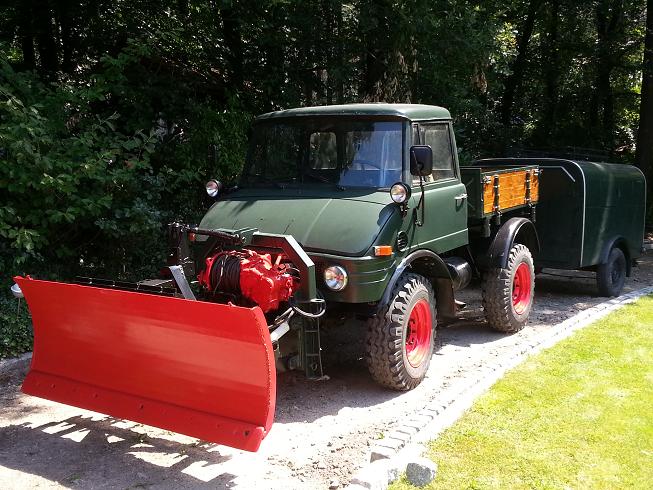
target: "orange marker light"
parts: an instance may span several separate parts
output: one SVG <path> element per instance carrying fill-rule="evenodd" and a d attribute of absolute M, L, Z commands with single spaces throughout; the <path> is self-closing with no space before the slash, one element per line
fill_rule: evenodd
<path fill-rule="evenodd" d="M 374 249 L 374 255 L 377 256 L 390 256 L 393 254 L 393 250 L 392 246 L 387 245 L 384 245 L 380 246 L 375 246 Z"/>

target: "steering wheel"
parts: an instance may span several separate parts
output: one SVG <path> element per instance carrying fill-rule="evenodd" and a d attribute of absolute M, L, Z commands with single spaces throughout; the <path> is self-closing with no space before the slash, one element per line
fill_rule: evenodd
<path fill-rule="evenodd" d="M 357 159 L 353 159 L 351 163 L 351 167 L 352 167 L 357 164 L 363 166 L 362 170 L 368 170 L 363 167 L 368 166 L 369 166 L 373 168 L 374 169 L 381 171 L 382 170 L 381 166 L 370 160 Z"/>

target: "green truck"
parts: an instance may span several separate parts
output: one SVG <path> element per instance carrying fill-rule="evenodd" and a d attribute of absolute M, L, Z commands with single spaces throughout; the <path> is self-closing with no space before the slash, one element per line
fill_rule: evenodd
<path fill-rule="evenodd" d="M 485 159 L 460 167 L 450 113 L 442 107 L 406 104 L 355 104 L 294 109 L 263 114 L 255 120 L 246 162 L 239 182 L 208 181 L 205 191 L 216 200 L 198 225 L 170 224 L 170 252 L 164 277 L 132 283 L 81 277 L 69 284 L 17 277 L 16 294 L 24 294 L 34 317 L 35 347 L 32 368 L 22 388 L 32 394 L 254 451 L 271 427 L 274 414 L 277 369 L 299 369 L 314 380 L 322 377 L 320 329 L 331 328 L 348 316 L 366 323 L 365 356 L 372 378 L 392 390 L 410 390 L 424 379 L 432 356 L 437 325 L 454 320 L 462 305 L 454 296 L 476 276 L 481 281 L 484 313 L 491 328 L 511 334 L 526 325 L 533 303 L 536 273 L 543 268 L 595 270 L 598 295 L 617 296 L 642 249 L 646 186 L 644 176 L 633 166 L 551 159 Z"/>

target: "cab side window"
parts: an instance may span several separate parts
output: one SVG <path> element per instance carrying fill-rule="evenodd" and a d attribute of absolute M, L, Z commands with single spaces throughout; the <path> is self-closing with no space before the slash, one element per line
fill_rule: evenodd
<path fill-rule="evenodd" d="M 447 124 L 423 124 L 419 125 L 420 144 L 427 145 L 431 147 L 433 154 L 433 174 L 427 178 L 427 182 L 432 182 L 455 177 L 454 163 L 449 128 Z M 418 182 L 418 178 L 413 179 Z"/>

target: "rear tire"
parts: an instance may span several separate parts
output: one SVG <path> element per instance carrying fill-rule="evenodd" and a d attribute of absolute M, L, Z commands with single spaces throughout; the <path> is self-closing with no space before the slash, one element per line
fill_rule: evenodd
<path fill-rule="evenodd" d="M 596 277 L 597 285 L 600 296 L 604 296 L 608 297 L 615 296 L 619 296 L 623 288 L 625 282 L 627 270 L 627 264 L 625 256 L 622 250 L 618 248 L 613 248 L 610 252 L 607 262 L 598 266 Z"/>
<path fill-rule="evenodd" d="M 419 385 L 427 373 L 434 347 L 436 321 L 435 304 L 433 289 L 429 281 L 422 276 L 410 272 L 400 277 L 393 289 L 389 302 L 382 306 L 378 314 L 367 321 L 368 329 L 366 343 L 366 361 L 370 372 L 375 381 L 382 385 L 395 390 L 404 391 L 410 390 Z"/>
<path fill-rule="evenodd" d="M 534 292 L 534 280 L 535 274 L 532 257 L 528 248 L 521 244 L 514 244 L 510 251 L 506 268 L 492 268 L 483 275 L 482 286 L 483 307 L 486 320 L 493 329 L 505 333 L 514 333 L 522 329 L 526 323 L 532 308 Z"/>

